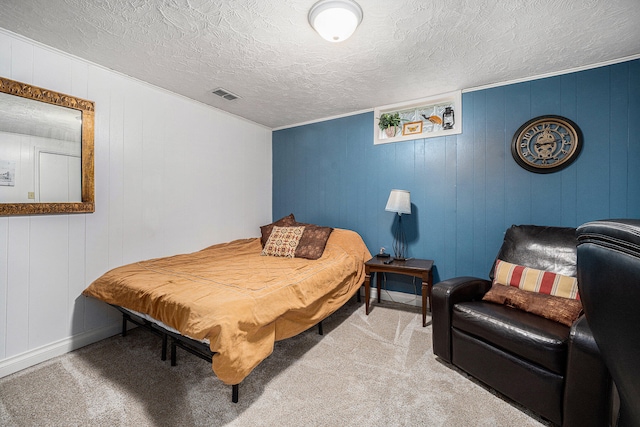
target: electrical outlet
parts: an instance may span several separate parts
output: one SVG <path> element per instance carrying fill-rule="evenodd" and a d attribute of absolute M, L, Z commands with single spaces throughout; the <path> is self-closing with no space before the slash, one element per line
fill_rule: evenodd
<path fill-rule="evenodd" d="M 28 192 L 28 199 L 33 199 L 31 200 L 35 199 L 35 192 Z"/>

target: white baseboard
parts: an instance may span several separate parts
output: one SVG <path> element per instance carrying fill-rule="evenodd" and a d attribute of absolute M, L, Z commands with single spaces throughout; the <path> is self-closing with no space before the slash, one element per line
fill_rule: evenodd
<path fill-rule="evenodd" d="M 0 361 L 0 378 L 1 378 L 27 368 L 72 351 L 101 340 L 117 334 L 121 331 L 121 322 L 117 322 L 112 325 L 76 335 L 46 345 L 8 358 Z"/>

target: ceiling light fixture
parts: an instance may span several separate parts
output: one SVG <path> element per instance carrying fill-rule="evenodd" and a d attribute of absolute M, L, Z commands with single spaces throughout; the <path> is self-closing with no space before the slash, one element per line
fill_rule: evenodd
<path fill-rule="evenodd" d="M 308 19 L 311 26 L 325 39 L 331 42 L 340 42 L 345 40 L 351 36 L 361 22 L 363 17 L 363 12 L 360 6 L 354 0 L 320 0 L 313 6 L 309 12 Z"/>

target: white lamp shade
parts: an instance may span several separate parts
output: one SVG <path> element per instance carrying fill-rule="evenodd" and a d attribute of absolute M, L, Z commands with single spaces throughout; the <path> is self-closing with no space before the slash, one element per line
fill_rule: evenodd
<path fill-rule="evenodd" d="M 314 5 L 311 9 L 308 17 L 310 25 L 325 39 L 331 42 L 340 42 L 345 40 L 352 35 L 362 20 L 363 14 L 362 10 L 358 4 L 351 0 L 321 0 Z"/>
<path fill-rule="evenodd" d="M 411 209 L 410 192 L 405 190 L 401 190 L 393 189 L 390 194 L 387 203 L 385 210 L 398 213 L 399 215 L 404 214 L 411 214 Z"/>

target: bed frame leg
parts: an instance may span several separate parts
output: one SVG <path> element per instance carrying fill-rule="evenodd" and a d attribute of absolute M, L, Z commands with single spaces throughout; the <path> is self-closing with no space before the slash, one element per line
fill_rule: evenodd
<path fill-rule="evenodd" d="M 232 402 L 234 403 L 238 403 L 239 397 L 239 384 L 235 384 L 233 385 L 232 386 Z"/>
<path fill-rule="evenodd" d="M 318 331 L 319 335 L 323 335 L 323 327 L 322 322 L 321 320 L 318 324 Z"/>
<path fill-rule="evenodd" d="M 127 317 L 124 313 L 123 315 L 122 322 L 122 328 L 121 335 L 122 337 L 126 337 L 127 333 Z"/>
<path fill-rule="evenodd" d="M 356 294 L 356 298 L 358 303 L 362 302 L 361 301 L 361 297 L 360 290 L 359 288 L 358 291 Z"/>
<path fill-rule="evenodd" d="M 176 366 L 177 362 L 176 364 L 177 354 L 176 356 L 177 351 L 176 340 L 173 338 L 172 337 L 171 344 L 171 366 Z"/>
<path fill-rule="evenodd" d="M 167 357 L 167 350 L 168 336 L 167 334 L 163 334 L 162 337 L 162 342 L 161 359 L 162 361 L 166 361 Z"/>

